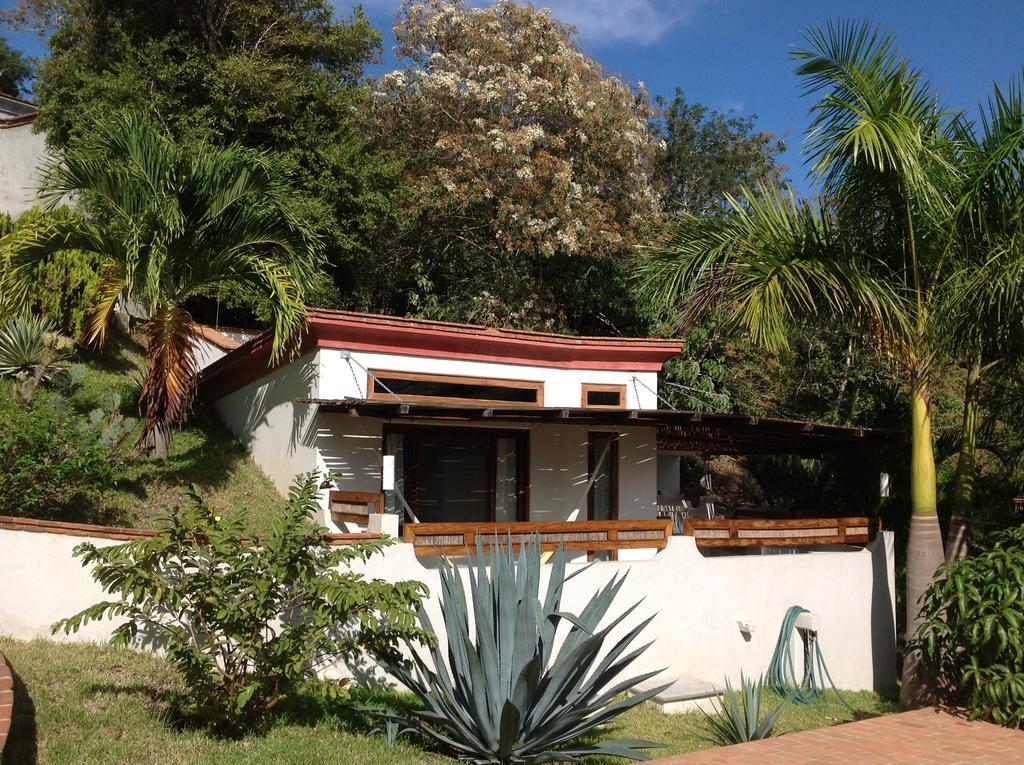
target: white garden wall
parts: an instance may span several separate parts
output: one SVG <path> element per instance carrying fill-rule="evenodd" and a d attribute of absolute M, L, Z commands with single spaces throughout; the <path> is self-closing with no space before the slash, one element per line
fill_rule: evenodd
<path fill-rule="evenodd" d="M 689 537 L 672 537 L 667 548 L 648 561 L 598 563 L 567 584 L 564 610 L 579 611 L 614 573 L 629 573 L 618 604 L 619 609 L 643 598 L 637 617 L 657 613 L 644 638 L 655 642 L 636 669 L 666 668 L 666 678 L 689 675 L 717 682 L 726 675 L 736 681 L 741 671 L 757 676 L 767 668 L 785 610 L 798 604 L 821 615 L 820 644 L 836 684 L 844 689 L 867 689 L 893 686 L 896 674 L 894 603 L 893 535 L 885 531 L 867 548 L 793 554 L 703 557 Z M 101 599 L 101 592 L 70 552 L 76 543 L 86 540 L 70 536 L 0 530 L 0 560 L 4 561 L 4 576 L 0 581 L 0 632 L 22 639 L 48 636 L 51 623 Z M 389 580 L 415 579 L 426 583 L 435 597 L 427 603 L 434 625 L 442 624 L 438 600 L 439 582 L 434 559 L 415 557 L 412 545 L 397 544 L 364 566 L 365 574 Z M 96 624 L 80 634 L 60 639 L 93 640 L 105 637 L 109 631 Z M 737 620 L 755 627 L 749 639 L 738 629 Z"/>

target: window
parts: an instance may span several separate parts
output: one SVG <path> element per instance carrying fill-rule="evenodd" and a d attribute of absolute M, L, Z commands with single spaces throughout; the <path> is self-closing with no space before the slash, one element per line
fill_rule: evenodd
<path fill-rule="evenodd" d="M 615 409 L 626 408 L 626 385 L 583 383 L 582 388 L 581 406 L 591 408 L 602 408 Z"/>
<path fill-rule="evenodd" d="M 501 431 L 478 428 L 403 426 L 393 426 L 386 429 L 384 440 L 385 454 L 395 456 L 395 490 L 386 492 L 386 507 L 399 511 L 409 510 L 422 522 L 461 522 L 514 521 L 527 519 L 528 435 L 527 431 Z"/>
<path fill-rule="evenodd" d="M 488 378 L 456 377 L 370 370 L 368 385 L 368 399 L 396 401 L 396 396 L 404 401 L 430 403 L 476 403 L 513 406 L 543 406 L 543 383 L 535 381 L 501 380 Z"/>
<path fill-rule="evenodd" d="M 588 473 L 590 484 L 588 495 L 588 519 L 592 521 L 599 520 L 618 520 L 618 435 L 614 433 L 589 433 L 588 438 Z M 588 557 L 592 560 L 617 560 L 616 551 L 590 553 Z"/>

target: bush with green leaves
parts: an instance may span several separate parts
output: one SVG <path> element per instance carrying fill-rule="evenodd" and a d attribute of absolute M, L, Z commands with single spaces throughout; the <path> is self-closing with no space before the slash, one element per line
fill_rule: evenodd
<path fill-rule="evenodd" d="M 932 673 L 953 703 L 966 705 L 974 718 L 981 717 L 1012 727 L 1024 727 L 1024 525 L 995 536 L 991 549 L 974 556 L 944 564 L 926 593 L 922 605 L 922 622 L 913 644 L 920 650 L 922 668 Z"/>
<path fill-rule="evenodd" d="M 111 636 L 114 644 L 131 645 L 146 641 L 165 647 L 168 659 L 181 674 L 187 690 L 184 709 L 223 733 L 236 734 L 261 724 L 296 684 L 339 659 L 367 654 L 392 663 L 401 661 L 399 642 L 429 642 L 433 637 L 416 626 L 415 614 L 426 591 L 419 581 L 388 582 L 364 577 L 350 567 L 380 552 L 394 541 L 387 538 L 334 547 L 310 518 L 318 509 L 319 478 L 315 473 L 298 476 L 271 532 L 256 541 L 247 536 L 240 520 L 219 517 L 194 490 L 191 506 L 172 514 L 156 537 L 104 548 L 87 542 L 74 549 L 85 565 L 92 566 L 93 576 L 113 598 L 98 603 L 54 625 L 54 631 L 75 632 L 87 623 L 108 617 L 120 621 Z M 327 693 L 338 693 L 344 684 L 322 684 Z"/>
<path fill-rule="evenodd" d="M 26 289 L 19 291 L 0 277 L 0 306 L 6 305 L 11 310 L 30 310 L 44 315 L 51 320 L 59 331 L 75 339 L 82 338 L 86 321 L 95 301 L 100 269 L 100 259 L 93 253 L 75 249 L 56 248 L 35 265 L 31 279 Z M 6 253 L 24 238 L 31 237 L 50 225 L 67 220 L 74 214 L 70 207 L 62 206 L 52 210 L 35 207 L 23 212 L 14 224 L 0 220 L 0 236 L 10 234 L 0 240 L 0 272 L 4 270 Z"/>
<path fill-rule="evenodd" d="M 704 713 L 708 729 L 708 740 L 717 745 L 726 746 L 772 737 L 775 724 L 791 699 L 786 699 L 774 709 L 761 716 L 763 677 L 754 682 L 741 673 L 740 692 L 736 692 L 727 678 L 725 682 L 726 689 L 721 706 L 714 715 Z"/>
<path fill-rule="evenodd" d="M 600 588 L 578 615 L 564 612 L 561 603 L 565 583 L 577 574 L 566 576 L 566 554 L 560 549 L 552 560 L 546 595 L 541 599 L 541 551 L 536 535 L 515 554 L 510 545 L 497 545 L 486 555 L 479 540 L 475 560 L 468 569 L 469 595 L 457 567 L 440 566 L 441 606 L 448 651 L 432 646 L 429 662 L 413 648 L 413 663 L 391 663 L 388 668 L 426 707 L 405 717 L 407 723 L 474 763 L 536 763 L 569 760 L 592 754 L 614 755 L 634 759 L 648 759 L 642 749 L 660 746 L 655 742 L 636 740 L 591 741 L 596 729 L 664 689 L 659 687 L 619 699 L 619 695 L 657 674 L 658 670 L 620 681 L 619 677 L 648 647 L 630 647 L 653 616 L 630 628 L 604 652 L 609 636 L 640 604 L 634 604 L 612 619 L 604 620 L 626 578 L 617 576 Z M 418 616 L 424 631 L 435 632 L 427 613 L 421 609 Z M 562 643 L 556 646 L 556 633 L 562 624 L 569 626 Z"/>
<path fill-rule="evenodd" d="M 27 517 L 99 522 L 120 520 L 103 514 L 100 502 L 103 492 L 115 483 L 128 456 L 124 443 L 132 425 L 117 412 L 114 397 L 109 401 L 110 408 L 97 407 L 87 414 L 76 411 L 68 399 L 53 390 L 45 389 L 37 391 L 30 404 L 26 406 L 14 397 L 19 382 L 0 381 L 0 514 Z M 71 378 L 76 376 L 76 367 L 72 367 Z"/>

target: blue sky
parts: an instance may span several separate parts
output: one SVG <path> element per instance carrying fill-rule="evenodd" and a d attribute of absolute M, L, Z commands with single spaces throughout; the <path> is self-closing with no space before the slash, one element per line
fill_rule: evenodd
<path fill-rule="evenodd" d="M 689 98 L 718 109 L 758 115 L 758 126 L 786 138 L 788 149 L 783 158 L 795 187 L 807 192 L 808 188 L 800 155 L 800 138 L 807 123 L 807 101 L 801 98 L 788 54 L 806 26 L 827 20 L 852 17 L 874 20 L 895 32 L 905 54 L 930 77 L 949 105 L 973 109 L 990 90 L 992 81 L 1005 83 L 1024 66 L 1024 0 L 792 0 L 538 0 L 537 5 L 550 8 L 556 16 L 578 27 L 582 48 L 610 70 L 633 82 L 643 81 L 652 94 L 671 95 L 675 87 L 682 87 Z M 386 55 L 390 58 L 390 27 L 400 0 L 365 0 L 364 7 L 378 28 L 385 32 Z M 11 42 L 38 54 L 39 44 L 32 36 L 16 35 Z M 335 1 L 340 14 L 347 14 L 352 5 Z M 0 7 L 9 7 L 14 0 L 0 0 Z"/>

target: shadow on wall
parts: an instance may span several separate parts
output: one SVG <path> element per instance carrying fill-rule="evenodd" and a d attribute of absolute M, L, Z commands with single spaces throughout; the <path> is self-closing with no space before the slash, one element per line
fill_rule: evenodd
<path fill-rule="evenodd" d="M 282 404 L 288 404 L 292 406 L 291 429 L 289 435 L 289 449 L 292 453 L 300 446 L 313 448 L 316 436 L 316 409 L 315 405 L 294 403 L 295 399 L 312 395 L 317 378 L 316 365 L 309 359 L 292 362 L 290 371 L 297 370 L 298 378 L 291 374 L 266 377 L 262 384 L 254 387 L 253 392 L 243 394 L 237 404 L 246 414 L 241 438 L 249 438 L 260 426 L 270 426 L 268 415 L 276 407 Z"/>
<path fill-rule="evenodd" d="M 337 488 L 345 490 L 375 492 L 380 490 L 382 466 L 382 437 L 379 422 L 366 419 L 333 415 L 320 415 L 316 432 L 316 444 L 327 474 L 334 478 Z"/>
<path fill-rule="evenodd" d="M 24 683 L 15 668 L 11 666 L 14 696 L 12 720 L 7 742 L 0 756 L 4 765 L 34 765 L 38 758 L 37 731 L 35 707 Z"/>
<path fill-rule="evenodd" d="M 887 689 L 895 687 L 898 674 L 896 653 L 893 647 L 897 645 L 894 618 L 893 594 L 890 589 L 890 577 L 893 572 L 889 571 L 889 549 L 893 542 L 893 535 L 880 536 L 874 544 L 867 547 L 871 554 L 872 568 L 871 612 L 870 617 L 871 625 L 872 655 L 876 657 L 891 656 L 892 662 L 874 661 L 874 689 Z"/>

